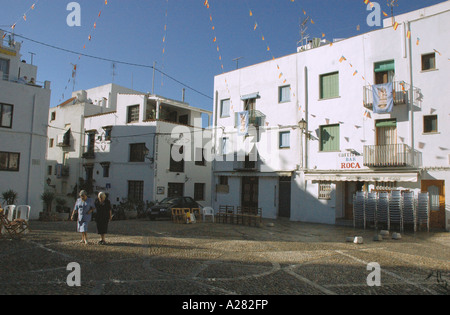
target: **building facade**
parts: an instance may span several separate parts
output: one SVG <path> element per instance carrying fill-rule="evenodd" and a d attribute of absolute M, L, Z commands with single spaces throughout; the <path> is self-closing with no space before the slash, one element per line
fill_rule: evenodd
<path fill-rule="evenodd" d="M 238 206 L 259 206 L 265 218 L 287 217 L 291 220 L 331 224 L 353 218 L 353 195 L 359 190 L 372 191 L 408 190 L 418 193 L 422 191 L 430 193 L 432 227 L 449 229 L 450 223 L 450 192 L 448 186 L 450 178 L 450 149 L 446 144 L 450 131 L 447 123 L 449 91 L 447 81 L 450 71 L 448 57 L 450 46 L 445 39 L 445 30 L 449 30 L 450 2 L 440 4 L 396 17 L 394 26 L 390 18 L 385 20 L 382 29 L 332 43 L 318 40 L 298 48 L 297 53 L 220 75 L 215 77 L 214 129 L 213 137 L 216 159 L 213 165 L 213 183 L 215 187 L 212 197 L 215 208 L 223 204 Z M 389 90 L 392 107 L 380 106 L 383 95 L 373 93 L 381 83 Z M 243 132 L 240 126 L 247 126 Z"/>
<path fill-rule="evenodd" d="M 36 220 L 43 208 L 41 196 L 45 188 L 45 161 L 47 137 L 47 120 L 51 93 L 49 81 L 41 82 L 37 81 L 37 67 L 21 60 L 21 44 L 11 38 L 7 41 L 3 41 L 3 32 L 0 32 L 0 172 L 0 193 L 11 189 L 19 195 L 15 205 L 31 205 L 31 218 Z"/>
<path fill-rule="evenodd" d="M 117 106 L 117 97 L 118 93 L 130 93 L 135 91 L 124 87 L 113 84 L 109 84 L 90 89 L 72 92 L 72 97 L 56 107 L 50 108 L 48 116 L 48 127 L 47 160 L 45 174 L 45 180 L 48 190 L 52 191 L 56 194 L 56 198 L 65 199 L 67 207 L 72 205 L 73 199 L 72 194 L 76 196 L 80 178 L 85 179 L 85 171 L 83 168 L 83 160 L 82 156 L 85 151 L 85 117 L 96 114 L 114 112 Z M 52 205 L 56 208 L 56 202 Z"/>
<path fill-rule="evenodd" d="M 123 201 L 130 200 L 141 202 L 151 202 L 160 201 L 166 197 L 181 196 L 189 196 L 204 206 L 210 205 L 211 162 L 205 156 L 211 149 L 211 136 L 209 131 L 202 128 L 202 115 L 211 116 L 211 112 L 193 107 L 182 101 L 171 100 L 158 95 L 119 93 L 117 99 L 117 108 L 114 112 L 85 116 L 85 150 L 82 156 L 86 182 L 92 181 L 94 190 L 108 193 L 113 204 L 118 204 Z"/>

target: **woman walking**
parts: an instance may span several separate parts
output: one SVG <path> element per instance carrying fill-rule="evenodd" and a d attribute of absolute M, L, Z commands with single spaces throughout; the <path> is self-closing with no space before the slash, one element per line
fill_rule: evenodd
<path fill-rule="evenodd" d="M 98 194 L 98 199 L 95 201 L 96 215 L 97 230 L 99 235 L 101 236 L 101 240 L 99 242 L 100 245 L 105 245 L 106 243 L 105 238 L 105 234 L 107 234 L 108 224 L 112 217 L 112 208 L 110 202 L 106 197 L 106 195 L 103 191 Z"/>
<path fill-rule="evenodd" d="M 88 229 L 88 225 L 91 220 L 95 207 L 93 200 L 87 196 L 87 192 L 83 190 L 79 194 L 80 198 L 76 202 L 72 213 L 71 220 L 74 220 L 74 215 L 76 211 L 78 214 L 77 227 L 77 231 L 81 233 L 82 237 L 81 243 L 88 244 L 87 235 Z"/>

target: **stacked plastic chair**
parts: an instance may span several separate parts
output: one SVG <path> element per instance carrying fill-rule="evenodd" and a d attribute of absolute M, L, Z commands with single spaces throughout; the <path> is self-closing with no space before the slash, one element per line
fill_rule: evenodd
<path fill-rule="evenodd" d="M 384 192 L 380 192 L 378 197 L 377 210 L 377 227 L 382 224 L 384 228 L 388 230 L 390 229 L 390 219 L 389 198 L 389 193 Z"/>
<path fill-rule="evenodd" d="M 403 193 L 403 228 L 406 224 L 411 225 L 413 225 L 414 232 L 416 232 L 417 228 L 416 221 L 415 200 L 413 192 L 407 192 Z"/>
<path fill-rule="evenodd" d="M 368 193 L 367 196 L 365 206 L 365 216 L 366 224 L 371 223 L 372 223 L 375 228 L 377 227 L 377 210 L 378 194 L 376 193 Z"/>
<path fill-rule="evenodd" d="M 364 192 L 356 192 L 356 193 L 353 198 L 353 223 L 354 227 L 361 227 L 366 228 L 365 207 L 365 201 L 366 197 Z"/>
<path fill-rule="evenodd" d="M 401 191 L 392 191 L 389 203 L 389 216 L 390 224 L 398 224 L 400 228 L 400 231 L 403 232 L 403 204 L 402 195 Z"/>
<path fill-rule="evenodd" d="M 423 224 L 427 224 L 427 231 L 429 231 L 429 225 L 430 227 L 429 220 L 429 194 L 427 193 L 419 193 L 418 195 L 416 208 L 417 218 L 417 223 L 419 227 Z"/>

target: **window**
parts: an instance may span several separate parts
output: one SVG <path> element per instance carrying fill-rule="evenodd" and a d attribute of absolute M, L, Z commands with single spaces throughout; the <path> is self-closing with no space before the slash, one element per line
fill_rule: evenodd
<path fill-rule="evenodd" d="M 331 182 L 319 182 L 319 192 L 318 199 L 322 199 L 329 200 L 331 199 Z"/>
<path fill-rule="evenodd" d="M 195 183 L 194 186 L 194 200 L 197 201 L 202 201 L 204 200 L 205 190 L 205 184 L 203 183 Z"/>
<path fill-rule="evenodd" d="M 3 73 L 3 77 L 0 77 L 0 79 L 4 80 L 8 80 L 9 76 L 9 60 L 0 58 L 0 73 L 1 71 Z"/>
<path fill-rule="evenodd" d="M 107 141 L 111 141 L 111 139 L 112 127 L 103 127 L 104 131 L 104 140 Z"/>
<path fill-rule="evenodd" d="M 341 127 L 337 124 L 338 125 L 332 125 L 320 126 L 320 151 L 325 152 L 339 151 L 340 149 L 340 142 L 339 127 Z"/>
<path fill-rule="evenodd" d="M 221 101 L 221 112 L 220 117 L 222 118 L 226 117 L 230 117 L 230 99 L 226 99 Z"/>
<path fill-rule="evenodd" d="M 54 121 L 56 118 L 56 112 L 52 112 L 51 115 L 51 121 Z"/>
<path fill-rule="evenodd" d="M 224 155 L 228 154 L 228 145 L 229 139 L 227 138 L 222 138 L 222 142 L 221 151 L 222 155 Z"/>
<path fill-rule="evenodd" d="M 52 175 L 52 173 L 53 169 L 51 165 L 50 164 L 47 168 L 47 175 L 50 175 L 48 176 Z"/>
<path fill-rule="evenodd" d="M 435 53 L 432 53 L 428 54 L 422 55 L 422 71 L 431 70 L 437 69 L 436 68 L 436 62 Z"/>
<path fill-rule="evenodd" d="M 219 176 L 219 185 L 228 185 L 228 177 L 226 176 Z"/>
<path fill-rule="evenodd" d="M 132 106 L 128 106 L 127 121 L 127 123 L 139 122 L 139 105 L 134 105 Z"/>
<path fill-rule="evenodd" d="M 184 172 L 184 155 L 183 157 L 184 150 L 184 146 L 175 145 L 171 145 L 170 150 L 171 148 L 170 155 L 170 162 L 169 171 L 172 172 Z M 174 154 L 172 153 L 174 153 L 179 156 L 176 156 L 176 159 L 174 159 Z"/>
<path fill-rule="evenodd" d="M 196 148 L 195 165 L 201 166 L 205 166 L 206 164 L 205 156 L 204 152 L 205 153 L 204 149 L 200 148 Z"/>
<path fill-rule="evenodd" d="M 100 163 L 103 169 L 103 177 L 105 178 L 109 178 L 110 164 L 109 162 L 102 162 L 104 163 Z"/>
<path fill-rule="evenodd" d="M 128 200 L 137 201 L 143 201 L 144 182 L 142 181 L 128 181 Z"/>
<path fill-rule="evenodd" d="M 285 148 L 290 148 L 290 132 L 288 131 L 286 132 L 280 132 L 279 135 L 279 147 L 280 149 Z"/>
<path fill-rule="evenodd" d="M 378 84 L 382 84 L 389 83 L 394 81 L 395 73 L 395 60 L 387 60 L 389 61 L 378 62 L 374 64 L 375 82 L 373 83 Z"/>
<path fill-rule="evenodd" d="M 339 97 L 339 72 L 333 72 L 335 73 L 323 74 L 325 75 L 320 75 L 320 99 L 324 99 L 333 98 Z"/>
<path fill-rule="evenodd" d="M 0 103 L 0 127 L 3 128 L 12 128 L 13 112 L 13 105 L 5 104 Z"/>
<path fill-rule="evenodd" d="M 49 148 L 52 148 L 54 145 L 54 139 L 52 138 L 50 139 L 49 140 Z"/>
<path fill-rule="evenodd" d="M 288 86 L 283 86 L 279 87 L 279 92 L 278 101 L 279 103 L 288 102 L 290 101 L 290 85 L 286 85 Z"/>
<path fill-rule="evenodd" d="M 130 151 L 129 162 L 145 162 L 145 156 L 146 148 L 145 143 L 141 143 L 137 144 L 130 144 Z"/>
<path fill-rule="evenodd" d="M 423 132 L 424 133 L 434 133 L 438 132 L 437 119 L 437 115 L 431 115 L 427 116 L 424 116 Z"/>
<path fill-rule="evenodd" d="M 2 152 L 0 152 L 0 171 L 19 171 L 20 153 Z"/>

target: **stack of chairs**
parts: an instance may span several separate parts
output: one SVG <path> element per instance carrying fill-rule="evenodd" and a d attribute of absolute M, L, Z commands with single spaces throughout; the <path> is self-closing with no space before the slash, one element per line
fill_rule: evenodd
<path fill-rule="evenodd" d="M 390 219 L 389 198 L 389 193 L 385 192 L 380 192 L 378 197 L 377 210 L 376 216 L 377 224 L 377 229 L 381 224 L 385 229 L 389 230 L 390 228 Z"/>
<path fill-rule="evenodd" d="M 0 209 L 0 235 L 8 233 L 11 238 L 16 239 L 21 237 L 21 235 L 26 233 L 30 231 L 28 223 L 23 219 L 18 218 L 11 220 L 8 219 L 7 215 L 11 216 L 11 215 L 7 213 L 2 209 Z"/>
<path fill-rule="evenodd" d="M 412 192 L 404 192 L 403 195 L 403 226 L 405 226 L 405 224 L 411 225 L 412 223 L 414 231 L 415 233 L 416 231 L 417 226 L 416 223 L 416 217 L 415 202 L 414 193 Z"/>
<path fill-rule="evenodd" d="M 398 224 L 401 232 L 403 232 L 403 204 L 402 195 L 401 191 L 392 191 L 391 196 L 389 203 L 389 216 L 390 224 Z"/>
<path fill-rule="evenodd" d="M 217 215 L 217 219 L 219 223 L 235 223 L 237 218 L 234 211 L 234 206 L 222 205 L 219 206 L 219 211 Z"/>
<path fill-rule="evenodd" d="M 367 196 L 365 207 L 365 216 L 366 224 L 371 223 L 376 229 L 377 225 L 377 209 L 378 195 L 375 191 L 375 193 L 368 193 Z"/>
<path fill-rule="evenodd" d="M 366 228 L 365 206 L 365 193 L 363 192 L 356 192 L 356 193 L 353 198 L 353 223 L 354 227 L 361 227 Z"/>
<path fill-rule="evenodd" d="M 419 193 L 418 195 L 416 208 L 417 218 L 417 223 L 419 226 L 419 229 L 423 223 L 427 225 L 427 230 L 428 232 L 430 227 L 429 216 L 429 194 L 427 193 Z"/>

